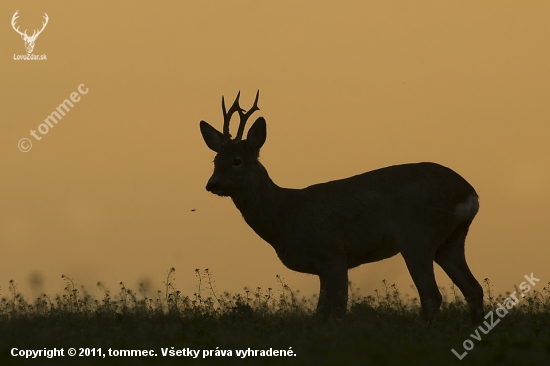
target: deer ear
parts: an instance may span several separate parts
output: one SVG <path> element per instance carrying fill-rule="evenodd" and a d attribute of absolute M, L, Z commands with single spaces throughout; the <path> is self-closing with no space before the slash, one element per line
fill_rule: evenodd
<path fill-rule="evenodd" d="M 215 152 L 219 152 L 222 142 L 223 134 L 218 131 L 213 127 L 205 121 L 200 121 L 200 130 L 204 140 L 206 144 L 209 148 Z"/>
<path fill-rule="evenodd" d="M 266 122 L 263 117 L 259 117 L 254 123 L 249 130 L 247 134 L 247 141 L 253 148 L 258 150 L 262 147 L 265 142 L 266 138 Z"/>

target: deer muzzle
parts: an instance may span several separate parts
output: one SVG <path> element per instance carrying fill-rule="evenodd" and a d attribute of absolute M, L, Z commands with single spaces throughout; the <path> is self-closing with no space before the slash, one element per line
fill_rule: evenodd
<path fill-rule="evenodd" d="M 219 194 L 221 193 L 220 186 L 220 181 L 216 176 L 212 176 L 208 181 L 206 186 L 206 190 L 210 192 L 215 194 Z"/>

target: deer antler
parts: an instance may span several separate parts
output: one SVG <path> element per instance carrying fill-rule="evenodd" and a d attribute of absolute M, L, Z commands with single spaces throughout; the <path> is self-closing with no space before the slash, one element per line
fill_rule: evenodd
<path fill-rule="evenodd" d="M 43 17 L 45 18 L 45 22 L 42 22 L 43 26 L 41 30 L 39 31 L 35 30 L 30 38 L 37 38 L 38 36 L 44 29 L 48 23 L 49 19 L 48 15 L 45 12 L 45 15 Z"/>
<path fill-rule="evenodd" d="M 222 143 L 226 143 L 230 141 L 231 137 L 229 130 L 229 124 L 231 117 L 234 113 L 238 111 L 240 115 L 241 109 L 239 105 L 239 103 L 240 91 L 239 91 L 235 100 L 233 104 L 230 108 L 229 111 L 226 111 L 225 102 L 224 103 L 224 98 L 222 95 L 222 108 L 224 117 L 223 134 L 223 139 Z"/>
<path fill-rule="evenodd" d="M 23 32 L 19 31 L 19 25 L 16 29 L 16 20 L 19 16 L 18 15 L 18 11 L 16 11 L 12 18 L 11 24 L 13 28 L 16 32 L 22 36 L 25 36 L 29 37 L 26 34 L 26 30 Z"/>
<path fill-rule="evenodd" d="M 222 108 L 224 117 L 223 134 L 223 143 L 225 144 L 231 140 L 231 136 L 229 132 L 229 123 L 232 115 L 237 111 L 240 117 L 240 122 L 236 138 L 232 141 L 238 142 L 241 141 L 245 126 L 248 119 L 253 112 L 259 110 L 259 108 L 257 105 L 259 97 L 259 91 L 258 89 L 256 96 L 255 102 L 251 109 L 246 112 L 240 107 L 239 103 L 240 91 L 239 91 L 235 100 L 229 111 L 226 110 L 224 98 L 222 95 Z"/>
<path fill-rule="evenodd" d="M 259 110 L 259 108 L 257 104 L 258 103 L 259 95 L 259 91 L 258 89 L 256 96 L 253 106 L 245 113 L 244 114 L 244 110 L 240 109 L 238 111 L 240 118 L 240 122 L 237 134 L 235 141 L 241 141 L 245 126 L 246 122 L 253 112 Z"/>
<path fill-rule="evenodd" d="M 41 23 L 43 24 L 42 29 L 38 30 L 34 30 L 32 36 L 28 36 L 26 33 L 27 29 L 26 28 L 24 32 L 19 31 L 19 27 L 18 25 L 16 29 L 16 21 L 19 17 L 18 15 L 18 11 L 16 11 L 12 18 L 12 19 L 11 23 L 14 30 L 19 34 L 26 39 L 33 40 L 37 38 L 39 34 L 43 31 L 48 23 L 49 19 L 48 15 L 45 13 L 44 17 L 45 21 Z"/>

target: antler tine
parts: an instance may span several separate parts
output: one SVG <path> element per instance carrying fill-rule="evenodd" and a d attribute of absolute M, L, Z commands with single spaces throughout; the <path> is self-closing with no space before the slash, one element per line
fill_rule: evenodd
<path fill-rule="evenodd" d="M 240 91 L 239 91 L 235 100 L 233 104 L 227 112 L 223 95 L 222 98 L 222 108 L 224 117 L 223 134 L 223 143 L 227 143 L 230 140 L 231 136 L 229 130 L 229 125 L 231 117 L 235 112 L 239 112 L 239 114 L 241 113 L 241 109 L 239 105 L 239 103 Z"/>
<path fill-rule="evenodd" d="M 256 96 L 253 106 L 245 113 L 244 114 L 244 110 L 240 109 L 239 108 L 240 122 L 237 134 L 235 141 L 241 141 L 245 126 L 248 119 L 252 114 L 254 112 L 260 109 L 257 104 L 258 104 L 259 96 L 259 91 L 258 89 Z"/>
<path fill-rule="evenodd" d="M 19 10 L 17 10 L 12 17 L 12 24 L 13 26 L 16 20 L 17 19 L 19 18 L 18 11 Z"/>

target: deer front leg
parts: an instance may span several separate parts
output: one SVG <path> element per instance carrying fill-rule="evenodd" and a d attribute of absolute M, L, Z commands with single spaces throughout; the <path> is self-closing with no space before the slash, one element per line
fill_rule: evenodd
<path fill-rule="evenodd" d="M 316 315 L 323 321 L 327 321 L 329 318 L 331 310 L 329 298 L 327 291 L 327 279 L 322 276 L 319 276 L 320 282 L 320 289 L 318 302 L 316 310 Z"/>
<path fill-rule="evenodd" d="M 319 275 L 321 284 L 320 289 L 319 302 L 317 308 L 317 314 L 321 315 L 324 319 L 333 318 L 344 318 L 346 312 L 347 306 L 348 273 L 348 269 L 346 264 L 336 262 L 325 265 L 321 270 Z"/>

